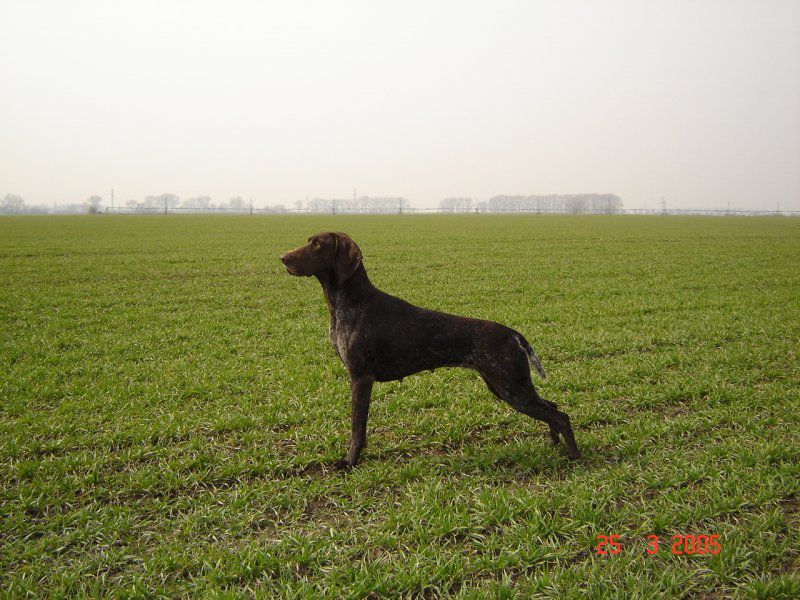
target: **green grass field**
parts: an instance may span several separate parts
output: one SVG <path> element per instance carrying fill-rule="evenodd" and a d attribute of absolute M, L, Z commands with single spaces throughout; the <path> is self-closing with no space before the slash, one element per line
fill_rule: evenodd
<path fill-rule="evenodd" d="M 0 593 L 6 596 L 152 596 L 421 597 L 799 597 L 800 586 L 800 218 L 482 216 L 354 217 L 118 216 L 0 218 Z M 546 426 L 514 412 L 491 395 L 475 372 L 450 368 L 375 387 L 367 448 L 357 469 L 346 473 L 331 468 L 345 453 L 349 430 L 348 376 L 327 341 L 327 310 L 317 280 L 288 276 L 277 257 L 314 233 L 330 229 L 348 232 L 360 245 L 373 284 L 420 306 L 503 322 L 523 333 L 535 347 L 550 377 L 536 386 L 570 415 L 584 458 L 575 464 L 549 445 Z M 672 535 L 719 535 L 719 554 L 672 555 Z M 600 534 L 620 534 L 619 555 L 597 555 Z M 649 534 L 661 536 L 658 554 L 647 553 Z"/>

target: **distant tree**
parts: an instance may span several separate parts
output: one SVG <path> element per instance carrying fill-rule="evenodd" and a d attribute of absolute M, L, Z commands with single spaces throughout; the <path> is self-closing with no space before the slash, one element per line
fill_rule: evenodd
<path fill-rule="evenodd" d="M 568 212 L 575 214 L 579 214 L 583 212 L 585 207 L 585 199 L 581 197 L 577 196 L 569 196 L 566 200 L 566 204 Z"/>
<path fill-rule="evenodd" d="M 102 202 L 102 197 L 97 195 L 89 196 L 85 202 L 85 204 L 87 207 L 89 214 L 97 214 L 100 210 L 100 206 Z"/>
<path fill-rule="evenodd" d="M 473 209 L 475 202 L 472 198 L 456 197 L 452 198 L 446 198 L 440 201 L 439 205 L 440 211 L 455 212 L 468 212 Z"/>
<path fill-rule="evenodd" d="M 0 211 L 7 213 L 14 213 L 23 212 L 25 205 L 24 199 L 20 196 L 15 194 L 6 194 L 6 195 L 0 204 Z"/>
<path fill-rule="evenodd" d="M 327 212 L 331 211 L 333 205 L 330 201 L 316 197 L 308 201 L 307 206 L 308 210 L 314 212 Z"/>
<path fill-rule="evenodd" d="M 159 196 L 160 206 L 166 206 L 169 208 L 173 208 L 177 207 L 180 203 L 180 199 L 177 195 L 170 193 L 164 193 Z"/>
<path fill-rule="evenodd" d="M 245 202 L 243 198 L 239 196 L 230 198 L 229 204 L 230 208 L 235 209 L 243 209 L 249 207 L 249 204 Z"/>
<path fill-rule="evenodd" d="M 206 209 L 209 207 L 211 200 L 209 196 L 198 196 L 185 199 L 181 204 L 182 208 L 197 209 Z"/>
<path fill-rule="evenodd" d="M 157 196 L 146 196 L 142 208 L 152 209 L 176 208 L 180 203 L 180 199 L 177 195 L 170 193 L 164 193 Z"/>

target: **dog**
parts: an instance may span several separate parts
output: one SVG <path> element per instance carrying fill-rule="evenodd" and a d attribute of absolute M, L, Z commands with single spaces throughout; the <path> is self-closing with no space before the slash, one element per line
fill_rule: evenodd
<path fill-rule="evenodd" d="M 362 262 L 362 254 L 357 244 L 345 233 L 327 232 L 310 237 L 307 244 L 284 254 L 279 257 L 290 275 L 316 277 L 321 284 L 329 312 L 329 340 L 349 373 L 351 394 L 351 433 L 347 457 L 339 465 L 349 469 L 356 465 L 366 444 L 366 428 L 373 383 L 399 380 L 412 374 L 441 367 L 464 367 L 478 372 L 492 393 L 518 411 L 548 424 L 553 445 L 557 445 L 561 434 L 566 444 L 569 458 L 576 461 L 581 455 L 575 440 L 569 417 L 551 402 L 540 397 L 531 380 L 531 367 L 544 379 L 546 374 L 537 355 L 521 333 L 495 322 L 452 315 L 415 306 L 376 288 L 370 281 Z"/>

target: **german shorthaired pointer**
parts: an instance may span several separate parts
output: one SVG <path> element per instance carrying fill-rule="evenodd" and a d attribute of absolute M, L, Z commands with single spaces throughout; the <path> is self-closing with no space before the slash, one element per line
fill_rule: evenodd
<path fill-rule="evenodd" d="M 350 374 L 351 402 L 351 433 L 349 451 L 341 466 L 354 467 L 366 443 L 366 426 L 373 383 L 398 380 L 415 373 L 440 367 L 463 367 L 477 370 L 491 392 L 518 411 L 548 424 L 553 445 L 563 435 L 570 459 L 580 458 L 569 417 L 557 409 L 555 404 L 540 397 L 532 383 L 530 373 L 531 366 L 544 378 L 546 374 L 537 356 L 527 341 L 520 333 L 495 322 L 462 317 L 417 307 L 381 291 L 372 285 L 362 264 L 362 254 L 355 242 L 345 234 L 329 232 L 312 236 L 306 245 L 286 253 L 280 257 L 288 272 L 295 276 L 315 276 L 321 283 L 330 314 L 329 339 Z"/>

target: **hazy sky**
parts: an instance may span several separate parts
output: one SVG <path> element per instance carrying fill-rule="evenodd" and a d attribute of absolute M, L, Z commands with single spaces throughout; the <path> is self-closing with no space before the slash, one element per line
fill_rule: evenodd
<path fill-rule="evenodd" d="M 79 202 L 94 193 L 107 199 L 112 185 L 118 202 L 171 191 L 183 197 L 205 194 L 220 202 L 238 194 L 259 204 L 292 203 L 310 197 L 385 196 L 405 196 L 417 207 L 434 206 L 445 196 L 603 192 L 620 194 L 627 208 L 656 207 L 662 194 L 670 207 L 719 207 L 800 210 L 800 1 L 684 1 L 412 2 L 235 2 L 82 2 L 0 1 L 0 194 L 19 193 L 28 203 Z"/>

